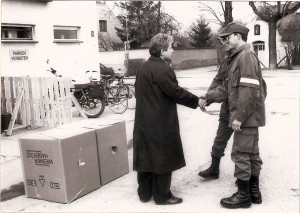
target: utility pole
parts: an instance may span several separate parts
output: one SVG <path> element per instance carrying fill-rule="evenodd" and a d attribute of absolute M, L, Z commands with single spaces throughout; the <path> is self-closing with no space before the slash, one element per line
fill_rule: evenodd
<path fill-rule="evenodd" d="M 157 26 L 157 33 L 161 32 L 160 31 L 160 22 L 161 16 L 160 18 L 161 14 L 161 9 L 160 11 L 161 7 L 161 1 L 158 1 L 158 11 Z"/>
<path fill-rule="evenodd" d="M 125 50 L 124 57 L 125 55 L 124 63 L 127 71 L 128 71 L 128 67 L 129 53 L 129 45 L 128 36 L 129 38 L 128 29 L 128 14 L 127 5 L 127 1 L 125 1 L 126 9 L 126 15 L 125 24 L 126 22 L 125 29 L 126 41 L 124 43 L 124 52 Z"/>

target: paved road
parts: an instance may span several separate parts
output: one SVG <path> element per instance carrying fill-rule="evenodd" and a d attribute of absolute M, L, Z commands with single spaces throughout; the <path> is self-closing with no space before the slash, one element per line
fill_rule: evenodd
<path fill-rule="evenodd" d="M 136 191 L 137 187 L 136 178 L 136 173 L 132 171 L 132 149 L 129 150 L 130 173 L 69 204 L 62 204 L 28 198 L 23 195 L 1 203 L 1 212 L 206 212 L 231 212 L 232 210 L 222 208 L 219 203 L 220 199 L 231 194 L 236 191 L 233 174 L 234 166 L 230 158 L 230 152 L 232 144 L 232 139 L 230 140 L 224 157 L 221 162 L 221 174 L 219 180 L 205 181 L 196 176 L 200 170 L 208 167 L 210 163 L 210 150 L 217 127 L 219 116 L 202 113 L 199 109 L 190 109 L 178 105 L 178 111 L 182 138 L 187 166 L 173 173 L 172 186 L 172 191 L 184 200 L 183 204 L 172 206 L 156 206 L 152 200 L 146 204 L 139 202 Z M 263 203 L 259 205 L 254 205 L 250 208 L 241 211 L 245 212 L 290 213 L 299 212 L 299 100 L 300 70 L 295 71 L 264 71 L 264 76 L 268 86 L 268 96 L 266 102 L 266 108 L 267 126 L 260 129 L 260 152 L 264 163 L 261 175 L 261 188 L 263 199 Z M 2 139 L 1 160 L 1 180 L 2 188 L 8 187 L 12 184 L 22 181 L 22 176 L 18 146 L 16 139 L 26 132 Z M 199 95 L 204 93 L 216 73 L 214 67 L 178 72 L 177 74 L 180 85 Z M 132 137 L 132 132 L 134 116 L 134 111 L 130 110 L 121 115 L 115 115 L 108 108 L 100 118 L 120 118 L 127 121 L 127 136 L 128 142 Z M 207 110 L 218 111 L 220 104 L 213 104 Z M 75 122 L 82 118 L 75 118 Z"/>

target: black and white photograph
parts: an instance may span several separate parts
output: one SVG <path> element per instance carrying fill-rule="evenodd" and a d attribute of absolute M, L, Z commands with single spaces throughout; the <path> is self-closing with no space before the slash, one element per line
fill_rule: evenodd
<path fill-rule="evenodd" d="M 0 152 L 1 212 L 171 212 L 226 213 L 231 211 L 269 213 L 299 213 L 300 48 L 300 1 L 222 1 L 213 0 L 195 1 L 140 1 L 60 0 L 1 0 L 1 137 Z"/>

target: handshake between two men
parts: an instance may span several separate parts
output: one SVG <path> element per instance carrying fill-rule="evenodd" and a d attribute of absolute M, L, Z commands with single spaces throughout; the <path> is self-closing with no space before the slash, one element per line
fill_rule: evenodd
<path fill-rule="evenodd" d="M 202 112 L 206 112 L 206 106 L 208 106 L 208 103 L 206 94 L 199 97 L 198 105 L 200 108 Z M 232 123 L 231 128 L 235 131 L 236 131 L 240 132 L 241 130 L 241 125 L 243 123 L 235 119 L 234 120 Z"/>
<path fill-rule="evenodd" d="M 207 100 L 206 95 L 201 96 L 199 97 L 199 101 L 198 104 L 201 110 L 204 111 L 206 106 L 207 106 Z"/>

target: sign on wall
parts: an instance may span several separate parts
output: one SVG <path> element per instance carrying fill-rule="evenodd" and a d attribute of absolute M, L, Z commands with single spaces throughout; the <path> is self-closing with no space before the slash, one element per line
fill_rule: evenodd
<path fill-rule="evenodd" d="M 29 61 L 29 50 L 27 49 L 23 50 L 11 50 L 9 51 L 10 55 L 10 62 L 24 62 Z"/>

